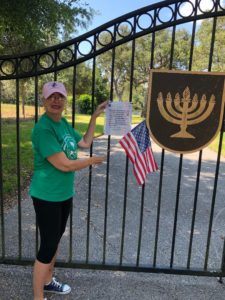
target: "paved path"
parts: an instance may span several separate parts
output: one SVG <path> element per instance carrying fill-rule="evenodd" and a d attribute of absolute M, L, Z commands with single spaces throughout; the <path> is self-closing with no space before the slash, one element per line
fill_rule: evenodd
<path fill-rule="evenodd" d="M 195 277 L 155 274 L 137 273 L 102 271 L 98 271 L 66 269 L 58 268 L 56 274 L 57 276 L 71 285 L 72 291 L 69 295 L 61 296 L 52 295 L 47 298 L 50 300 L 58 300 L 62 299 L 67 300 L 225 300 L 225 285 L 217 282 L 216 278 Z M 1 287 L 0 300 L 32 300 L 32 282 L 31 284 L 32 271 L 31 267 L 11 266 L 0 266 L 0 283 Z"/>
<path fill-rule="evenodd" d="M 219 284 L 215 278 L 135 273 L 65 269 L 57 269 L 57 274 L 62 280 L 66 280 L 73 288 L 72 293 L 63 299 L 105 300 L 110 299 L 143 299 L 175 299 L 179 300 L 188 299 L 225 299 L 224 285 Z M 110 155 L 108 195 L 106 254 L 106 263 L 118 263 L 120 255 L 124 200 L 124 179 L 126 158 L 124 152 L 119 146 L 117 137 L 112 137 L 112 145 Z M 191 262 L 191 266 L 203 268 L 213 190 L 216 161 L 215 153 L 207 149 L 203 151 L 203 159 L 201 171 Z M 184 155 L 180 193 L 179 212 L 176 231 L 176 240 L 174 254 L 174 266 L 185 267 L 187 263 L 188 249 L 193 209 L 198 153 Z M 158 244 L 157 265 L 169 266 L 171 255 L 171 244 L 174 222 L 177 186 L 177 173 L 179 166 L 179 155 L 166 152 L 165 157 Z M 92 170 L 92 194 L 90 210 L 90 242 L 89 260 L 102 263 L 104 234 L 106 185 L 106 163 Z M 152 264 L 154 249 L 160 173 L 149 174 L 146 182 L 145 199 L 143 209 L 142 241 L 140 255 L 140 264 Z M 123 263 L 135 264 L 137 257 L 137 244 L 140 225 L 141 195 L 142 190 L 136 183 L 133 175 L 131 165 L 129 168 L 124 242 Z M 76 183 L 77 195 L 74 200 L 73 225 L 73 259 L 79 261 L 85 260 L 86 256 L 87 219 L 88 215 L 88 170 L 77 173 Z M 0 300 L 32 300 L 31 267 L 11 266 L 0 265 Z M 208 267 L 214 269 L 220 268 L 225 232 L 225 209 L 224 202 L 225 160 L 221 164 L 214 213 L 214 218 Z M 21 208 L 22 220 L 22 257 L 35 258 L 35 217 L 31 202 L 25 190 Z M 6 256 L 18 256 L 18 208 L 14 207 L 5 213 L 5 246 Z M 67 259 L 69 251 L 69 229 L 68 227 L 61 244 L 59 259 Z M 107 138 L 103 136 L 95 141 L 94 148 L 94 154 L 106 154 L 107 144 Z M 161 150 L 153 143 L 154 154 L 159 165 L 161 158 Z M 62 299 L 62 297 L 52 296 L 48 299 Z"/>

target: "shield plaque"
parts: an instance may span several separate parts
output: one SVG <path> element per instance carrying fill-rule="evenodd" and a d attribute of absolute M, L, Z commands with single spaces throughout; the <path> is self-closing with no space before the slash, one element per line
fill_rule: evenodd
<path fill-rule="evenodd" d="M 147 110 L 147 124 L 151 136 L 155 142 L 163 148 L 173 152 L 184 153 L 194 152 L 202 149 L 212 142 L 221 128 L 224 108 L 225 93 L 224 91 L 225 73 L 178 71 L 150 70 Z"/>

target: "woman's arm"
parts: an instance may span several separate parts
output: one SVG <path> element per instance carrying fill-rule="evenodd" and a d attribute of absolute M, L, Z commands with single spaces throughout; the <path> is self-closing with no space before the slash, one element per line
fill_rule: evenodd
<path fill-rule="evenodd" d="M 90 120 L 89 125 L 87 131 L 84 135 L 82 140 L 78 143 L 78 146 L 82 148 L 89 148 L 91 145 L 93 140 L 96 124 L 96 120 L 99 115 L 103 112 L 106 107 L 108 103 L 108 101 L 106 101 L 98 105 L 98 106 L 96 110 L 93 114 Z"/>
<path fill-rule="evenodd" d="M 47 160 L 56 168 L 63 172 L 68 172 L 80 170 L 87 167 L 91 165 L 94 165 L 102 163 L 105 158 L 104 156 L 95 156 L 88 158 L 73 160 L 69 160 L 65 154 L 64 152 L 59 152 L 47 157 Z"/>

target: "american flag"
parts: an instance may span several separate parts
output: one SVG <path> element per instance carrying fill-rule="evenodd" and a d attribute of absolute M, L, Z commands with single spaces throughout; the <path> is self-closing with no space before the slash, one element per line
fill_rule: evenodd
<path fill-rule="evenodd" d="M 119 142 L 124 149 L 126 153 L 133 165 L 133 170 L 138 184 L 142 185 L 145 181 L 145 179 L 147 174 L 158 170 L 158 167 L 153 155 L 148 129 L 146 125 L 146 121 L 143 121 L 134 128 L 123 137 Z"/>

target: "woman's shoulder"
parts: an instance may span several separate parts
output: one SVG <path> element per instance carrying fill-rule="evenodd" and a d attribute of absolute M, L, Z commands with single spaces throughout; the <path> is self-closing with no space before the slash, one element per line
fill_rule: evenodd
<path fill-rule="evenodd" d="M 62 116 L 61 121 L 62 126 L 64 126 L 68 128 L 69 130 L 73 130 L 72 126 L 71 125 L 65 117 L 63 117 Z"/>
<path fill-rule="evenodd" d="M 69 124 L 68 119 L 67 121 L 66 117 L 62 116 L 61 121 L 65 124 Z"/>
<path fill-rule="evenodd" d="M 36 133 L 37 133 L 44 130 L 44 131 L 47 130 L 51 130 L 51 127 L 48 121 L 45 117 L 45 115 L 42 115 L 38 121 L 33 128 L 33 132 Z"/>

